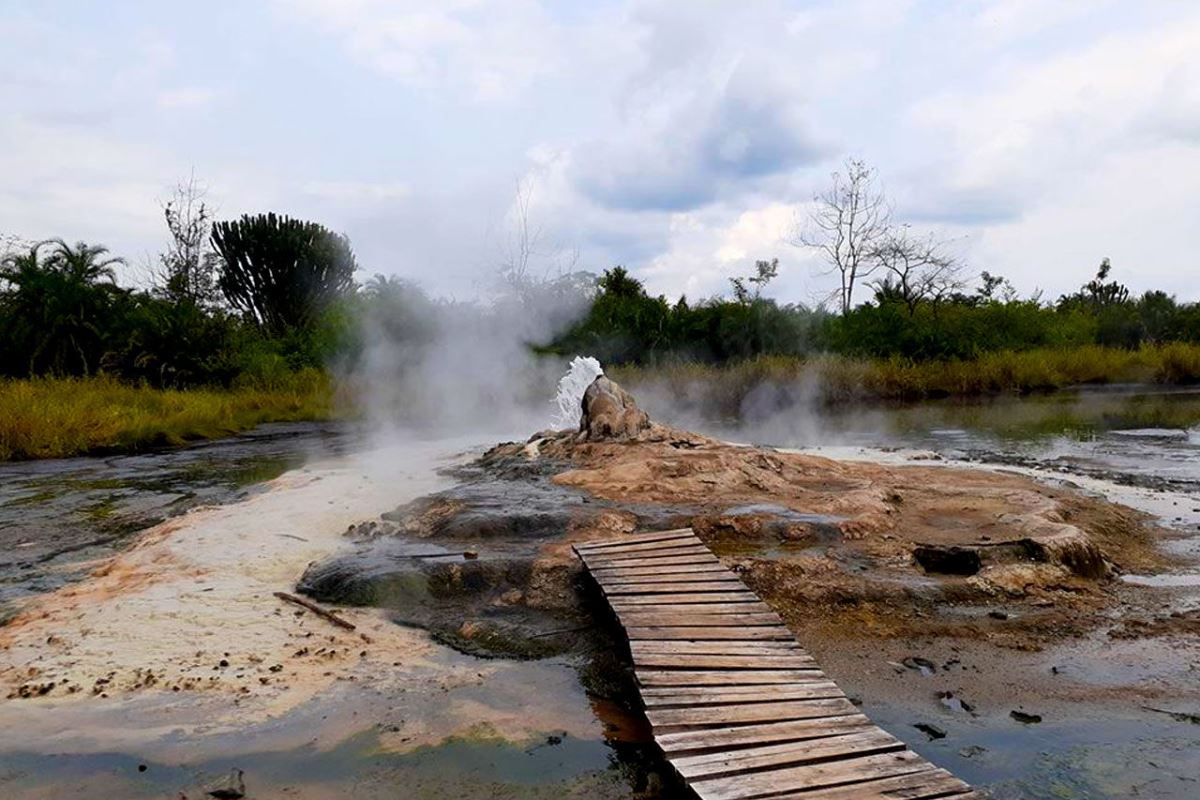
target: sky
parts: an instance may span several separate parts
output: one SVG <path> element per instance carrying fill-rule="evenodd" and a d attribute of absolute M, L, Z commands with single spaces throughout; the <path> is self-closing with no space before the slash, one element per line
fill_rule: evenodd
<path fill-rule="evenodd" d="M 464 299 L 489 294 L 498 269 L 513 257 L 522 216 L 531 235 L 530 271 L 539 275 L 625 265 L 655 293 L 696 298 L 728 293 L 728 277 L 752 273 L 755 259 L 779 258 L 780 274 L 767 293 L 783 302 L 819 302 L 835 284 L 813 252 L 791 244 L 813 201 L 848 157 L 874 165 L 897 220 L 946 238 L 973 276 L 984 270 L 1009 278 L 1024 295 L 1040 289 L 1048 299 L 1080 286 L 1108 256 L 1115 277 L 1137 291 L 1158 287 L 1188 300 L 1200 299 L 1200 2 L 1051 0 L 776 2 L 772 0 L 643 2 L 488 0 L 211 0 L 197 3 L 0 1 L 0 236 L 98 241 L 129 260 L 126 280 L 138 280 L 166 240 L 161 208 L 173 185 L 194 174 L 220 218 L 270 210 L 316 220 L 351 237 L 364 278 L 377 273 L 413 278 L 436 294 Z"/>

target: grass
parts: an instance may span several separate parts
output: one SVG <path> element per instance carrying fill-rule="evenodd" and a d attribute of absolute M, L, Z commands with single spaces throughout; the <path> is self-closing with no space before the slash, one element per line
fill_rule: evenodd
<path fill-rule="evenodd" d="M 129 385 L 104 377 L 82 379 L 50 378 L 0 381 L 0 461 L 60 457 L 99 452 L 128 451 L 171 445 L 234 434 L 265 422 L 329 419 L 335 415 L 334 390 L 328 378 L 315 371 L 303 371 L 263 386 L 244 386 L 227 389 L 162 390 Z"/>
<path fill-rule="evenodd" d="M 916 362 L 904 359 L 861 359 L 829 354 L 805 358 L 765 356 L 721 366 L 687 363 L 650 367 L 623 367 L 611 370 L 613 377 L 631 389 L 650 388 L 665 391 L 710 415 L 736 416 L 768 388 L 767 394 L 833 405 L 849 402 L 913 400 L 935 397 L 991 395 L 1050 391 L 1080 384 L 1139 383 L 1178 385 L 1200 382 L 1200 345 L 1180 343 L 1129 350 L 1090 346 L 987 353 L 976 359 Z"/>

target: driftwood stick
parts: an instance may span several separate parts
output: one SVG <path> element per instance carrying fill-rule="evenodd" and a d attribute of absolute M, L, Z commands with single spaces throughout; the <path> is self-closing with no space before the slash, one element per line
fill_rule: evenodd
<path fill-rule="evenodd" d="M 355 625 L 336 615 L 303 598 L 288 593 L 276 591 L 273 595 L 282 600 L 299 605 L 313 612 L 313 613 L 342 628 L 352 631 L 356 629 Z"/>

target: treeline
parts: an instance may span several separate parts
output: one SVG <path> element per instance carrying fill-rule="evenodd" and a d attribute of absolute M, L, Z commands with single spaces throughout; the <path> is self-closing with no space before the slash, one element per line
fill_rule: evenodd
<path fill-rule="evenodd" d="M 734 279 L 734 299 L 718 298 L 690 304 L 684 297 L 673 303 L 662 296 L 649 296 L 642 284 L 621 267 L 606 271 L 597 283 L 597 295 L 586 317 L 544 349 L 559 353 L 589 353 L 609 364 L 651 365 L 686 362 L 718 364 L 762 355 L 803 357 L 823 353 L 875 358 L 901 358 L 915 361 L 976 358 L 986 353 L 1095 345 L 1128 349 L 1173 342 L 1200 343 L 1200 303 L 1181 303 L 1159 290 L 1134 296 L 1121 283 L 1109 279 L 1111 267 L 1106 259 L 1093 280 L 1054 302 L 1018 297 L 1006 280 L 984 273 L 980 287 L 915 299 L 899 294 L 886 280 L 878 283 L 871 298 L 840 315 L 801 305 L 781 304 L 748 291 Z M 760 289 L 774 276 L 775 262 L 758 262 L 756 280 Z"/>
<path fill-rule="evenodd" d="M 269 387 L 305 369 L 320 370 L 343 352 L 353 329 L 356 263 L 347 239 L 318 225 L 268 213 L 215 223 L 189 188 L 164 208 L 172 246 L 159 257 L 149 289 L 120 286 L 116 269 L 125 263 L 100 246 L 55 240 L 31 244 L 6 255 L 0 265 L 0 377 L 83 377 L 104 374 L 161 388 L 250 383 Z"/>

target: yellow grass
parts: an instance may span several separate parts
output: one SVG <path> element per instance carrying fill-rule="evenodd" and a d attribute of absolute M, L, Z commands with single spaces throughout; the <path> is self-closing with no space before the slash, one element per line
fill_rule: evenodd
<path fill-rule="evenodd" d="M 267 387 L 242 387 L 231 389 L 162 390 L 123 384 L 111 378 L 0 380 L 0 460 L 64 457 L 84 453 L 115 450 L 134 450 L 232 434 L 265 422 L 328 419 L 334 415 L 333 390 L 329 380 L 319 372 L 301 372 Z"/>

